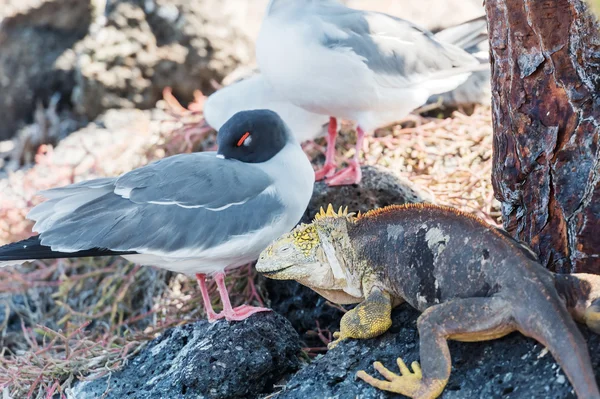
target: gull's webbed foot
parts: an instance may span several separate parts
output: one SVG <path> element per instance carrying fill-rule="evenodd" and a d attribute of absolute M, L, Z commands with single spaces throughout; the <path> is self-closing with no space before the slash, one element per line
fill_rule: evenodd
<path fill-rule="evenodd" d="M 255 307 L 248 305 L 244 305 L 237 307 L 230 310 L 229 311 L 225 309 L 218 314 L 218 318 L 224 318 L 229 321 L 239 321 L 244 320 L 252 315 L 256 313 L 262 312 L 266 312 L 271 311 L 271 309 L 260 307 Z"/>
<path fill-rule="evenodd" d="M 325 163 L 325 164 L 322 169 L 319 170 L 315 172 L 315 181 L 319 181 L 332 176 L 335 174 L 336 166 L 334 163 Z"/>
<path fill-rule="evenodd" d="M 327 184 L 330 186 L 337 186 L 344 185 L 359 184 L 362 178 L 362 172 L 360 166 L 357 162 L 351 162 L 350 166 L 347 167 L 341 170 L 326 180 Z"/>

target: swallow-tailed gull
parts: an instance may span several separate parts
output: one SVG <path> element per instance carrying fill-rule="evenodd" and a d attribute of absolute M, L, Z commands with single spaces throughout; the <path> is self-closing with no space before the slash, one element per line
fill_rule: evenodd
<path fill-rule="evenodd" d="M 41 192 L 48 200 L 32 209 L 28 217 L 36 222 L 33 230 L 40 235 L 0 248 L 0 266 L 35 259 L 106 255 L 121 255 L 130 261 L 197 276 L 209 322 L 225 317 L 229 320 L 241 320 L 256 312 L 268 309 L 245 306 L 232 309 L 224 281 L 225 269 L 235 268 L 257 259 L 260 252 L 274 240 L 297 224 L 306 208 L 313 190 L 314 172 L 308 159 L 286 125 L 276 113 L 266 110 L 238 112 L 222 126 L 218 134 L 219 151 L 175 155 L 113 178 L 101 178 Z M 205 283 L 206 274 L 214 274 L 223 305 L 223 311 L 217 315 L 212 309 Z"/>
<path fill-rule="evenodd" d="M 361 179 L 359 155 L 363 143 L 364 131 L 388 124 L 399 119 L 426 102 L 431 95 L 449 91 L 465 81 L 473 70 L 481 69 L 478 61 L 459 47 L 437 41 L 433 34 L 406 21 L 386 14 L 352 9 L 334 0 L 270 0 L 256 44 L 257 61 L 261 71 L 276 92 L 294 104 L 311 112 L 358 122 L 356 153 L 349 167 L 333 175 L 336 167 L 331 158 L 325 163 L 323 176 L 329 176 L 328 183 L 334 185 L 358 183 Z M 329 129 L 328 145 L 335 143 L 334 129 Z"/>

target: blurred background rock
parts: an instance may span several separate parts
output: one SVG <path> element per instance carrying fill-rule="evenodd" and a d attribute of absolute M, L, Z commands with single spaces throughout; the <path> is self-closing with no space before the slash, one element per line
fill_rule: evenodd
<path fill-rule="evenodd" d="M 596 16 L 599 16 L 600 14 L 600 1 L 598 0 L 589 0 L 589 3 L 593 11 L 595 12 Z"/>

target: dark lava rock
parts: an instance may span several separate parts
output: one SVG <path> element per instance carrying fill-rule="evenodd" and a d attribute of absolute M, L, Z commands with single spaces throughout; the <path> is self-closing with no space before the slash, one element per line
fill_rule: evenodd
<path fill-rule="evenodd" d="M 66 55 L 71 47 L 86 34 L 92 18 L 92 8 L 90 0 L 49 0 L 29 1 L 22 7 L 23 0 L 2 0 L 0 15 L 0 101 L 0 140 L 11 138 L 25 122 L 30 122 L 38 100 L 47 101 L 56 92 L 63 94 L 63 98 L 68 98 L 75 83 L 71 59 Z"/>
<path fill-rule="evenodd" d="M 350 212 L 364 212 L 389 205 L 432 201 L 432 199 L 426 194 L 420 192 L 408 180 L 401 178 L 382 167 L 372 166 L 362 166 L 363 179 L 359 185 L 351 185 L 330 187 L 323 181 L 315 183 L 313 194 L 307 209 L 302 219 L 303 224 L 311 222 L 321 206 L 325 208 L 331 203 L 336 210 L 341 206 L 348 206 Z"/>
<path fill-rule="evenodd" d="M 551 355 L 535 340 L 514 333 L 501 339 L 475 343 L 449 342 L 453 365 L 449 382 L 440 398 L 450 399 L 531 398 L 558 399 L 575 397 L 569 381 Z M 330 398 L 396 398 L 401 396 L 380 391 L 355 378 L 356 371 L 363 369 L 381 379 L 371 364 L 375 361 L 380 361 L 394 372 L 398 372 L 395 358 L 400 357 L 408 364 L 419 359 L 419 342 L 416 321 L 419 313 L 405 303 L 393 312 L 393 327 L 383 336 L 369 340 L 348 340 L 313 362 L 295 375 L 276 398 L 281 399 Z M 600 375 L 600 337 L 581 327 L 588 344 L 597 379 Z"/>
<path fill-rule="evenodd" d="M 267 279 L 264 283 L 268 293 L 269 307 L 286 317 L 300 335 L 305 347 L 316 348 L 323 348 L 327 345 L 318 337 L 318 328 L 323 329 L 325 335 L 328 331 L 332 333 L 339 330 L 339 322 L 344 313 L 339 307 L 333 305 L 315 292 L 308 288 L 294 281 L 282 281 Z"/>
<path fill-rule="evenodd" d="M 255 315 L 241 322 L 220 321 L 212 324 L 202 321 L 170 329 L 162 335 L 149 343 L 126 367 L 106 378 L 78 384 L 69 394 L 69 398 L 130 398 L 141 399 L 226 398 L 253 398 L 264 392 L 272 391 L 273 384 L 300 367 L 300 347 L 297 333 L 282 316 L 269 312 Z"/>
<path fill-rule="evenodd" d="M 350 212 L 363 212 L 393 204 L 401 204 L 427 201 L 431 198 L 418 192 L 409 181 L 401 178 L 380 167 L 362 166 L 363 178 L 360 185 L 329 187 L 323 182 L 316 182 L 311 200 L 302 220 L 303 224 L 311 222 L 321 207 L 325 208 L 330 202 L 336 209 L 340 206 L 348 206 Z M 339 330 L 339 321 L 343 313 L 339 307 L 333 306 L 326 300 L 318 294 L 294 281 L 282 281 L 266 279 L 265 283 L 271 307 L 277 312 L 285 316 L 300 334 L 306 346 L 311 347 L 320 347 L 324 345 L 316 334 L 317 325 L 324 330 L 335 331 Z"/>

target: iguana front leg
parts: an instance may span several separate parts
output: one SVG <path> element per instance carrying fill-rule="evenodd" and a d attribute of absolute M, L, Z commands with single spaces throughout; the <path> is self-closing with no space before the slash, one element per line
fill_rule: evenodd
<path fill-rule="evenodd" d="M 418 362 L 412 362 L 413 373 L 410 371 L 401 358 L 397 358 L 401 375 L 397 375 L 383 366 L 380 362 L 374 362 L 374 368 L 387 380 L 379 380 L 362 371 L 358 371 L 357 376 L 376 388 L 401 394 L 412 398 L 427 399 L 437 398 L 441 393 L 446 385 L 451 372 L 451 361 L 447 339 L 451 339 L 463 341 L 479 341 L 497 338 L 516 330 L 511 321 L 511 308 L 505 300 L 498 298 L 470 298 L 454 300 L 433 306 L 425 311 L 419 318 L 417 323 L 420 337 L 420 356 L 422 364 L 422 372 Z"/>
<path fill-rule="evenodd" d="M 381 289 L 374 287 L 364 301 L 348 312 L 341 319 L 339 332 L 334 333 L 335 340 L 328 345 L 329 350 L 333 348 L 341 341 L 349 338 L 364 339 L 372 338 L 380 335 L 389 329 L 392 323 L 391 319 L 392 301 L 390 294 Z"/>

